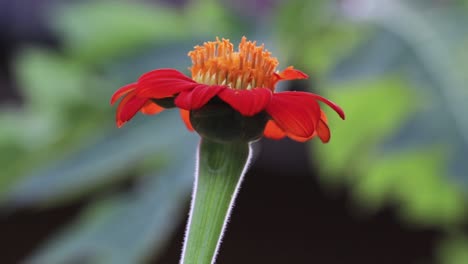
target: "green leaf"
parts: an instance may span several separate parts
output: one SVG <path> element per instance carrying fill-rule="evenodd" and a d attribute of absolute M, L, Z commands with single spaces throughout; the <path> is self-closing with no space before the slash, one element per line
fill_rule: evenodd
<path fill-rule="evenodd" d="M 35 113 L 31 111 L 26 111 L 22 109 L 10 110 L 3 109 L 0 113 L 0 123 L 9 125 L 0 126 L 0 148 L 2 151 L 0 154 L 0 166 L 2 169 L 0 172 L 0 194 L 6 192 L 12 185 L 17 180 L 32 167 L 36 166 L 43 161 L 54 157 L 57 150 L 49 146 L 55 145 L 62 134 L 62 130 L 61 122 L 57 121 L 57 116 L 51 113 Z M 46 152 L 49 155 L 41 155 Z"/>
<path fill-rule="evenodd" d="M 467 76 L 465 68 L 457 66 L 454 62 L 459 54 L 452 54 L 455 49 L 448 38 L 445 37 L 444 30 L 441 30 L 432 24 L 434 20 L 432 16 L 427 16 L 411 3 L 404 1 L 394 0 L 392 3 L 385 6 L 385 12 L 380 13 L 378 12 L 371 16 L 372 22 L 377 23 L 382 26 L 393 32 L 406 42 L 419 60 L 419 64 L 426 74 L 426 78 L 432 80 L 433 84 L 438 90 L 438 96 L 448 110 L 450 116 L 454 121 L 453 126 L 458 132 L 465 147 L 468 147 L 468 120 L 465 116 L 462 107 L 468 99 L 468 94 L 465 89 L 466 77 Z M 427 45 L 420 45 L 424 43 Z"/>
<path fill-rule="evenodd" d="M 446 264 L 457 264 L 468 263 L 468 238 L 462 236 L 458 234 L 456 234 L 446 239 L 442 242 L 438 251 L 438 255 L 439 263 Z"/>
<path fill-rule="evenodd" d="M 335 182 L 342 179 L 332 177 L 341 177 L 343 170 L 352 175 L 354 170 L 366 165 L 369 160 L 369 156 L 376 146 L 398 130 L 405 122 L 411 113 L 415 111 L 416 102 L 413 98 L 412 93 L 402 80 L 394 78 L 385 78 L 387 79 L 365 80 L 336 84 L 326 88 L 328 92 L 326 96 L 343 108 L 346 114 L 346 121 L 338 120 L 336 114 L 327 108 L 327 114 L 332 133 L 332 137 L 330 143 L 326 145 L 317 145 L 316 148 L 322 158 L 321 167 L 327 175 L 324 180 Z"/>
<path fill-rule="evenodd" d="M 29 258 L 28 263 L 47 263 L 51 264 L 68 263 L 79 260 L 89 263 L 111 263 L 115 264 L 142 263 L 149 257 L 157 256 L 164 248 L 170 236 L 185 215 L 182 211 L 193 182 L 194 159 L 190 151 L 195 151 L 196 147 L 193 141 L 183 147 L 187 151 L 181 153 L 166 169 L 143 178 L 131 193 L 116 195 L 99 200 L 88 207 L 85 211 L 74 223 L 58 234 L 49 239 L 47 243 L 43 244 L 35 254 Z"/>
<path fill-rule="evenodd" d="M 183 16 L 172 9 L 158 5 L 152 5 L 145 3 L 137 3 L 122 1 L 94 1 L 64 6 L 60 13 L 52 22 L 63 36 L 67 52 L 81 62 L 95 64 L 105 63 L 113 58 L 134 53 L 139 49 L 155 42 L 183 37 L 187 30 L 185 26 Z"/>
<path fill-rule="evenodd" d="M 23 51 L 17 59 L 15 68 L 19 83 L 26 100 L 26 107 L 35 111 L 46 112 L 50 112 L 60 114 L 61 110 L 72 104 L 86 100 L 87 95 L 85 87 L 89 85 L 90 73 L 83 68 L 72 61 L 50 51 L 35 48 L 31 48 Z"/>
<path fill-rule="evenodd" d="M 333 135 L 330 143 L 326 145 L 316 145 L 316 150 L 321 158 L 320 164 L 324 172 L 323 180 L 330 184 L 347 183 L 352 187 L 354 195 L 364 208 L 376 210 L 389 201 L 399 205 L 402 216 L 408 221 L 422 225 L 448 227 L 458 224 L 464 219 L 465 207 L 464 197 L 456 185 L 448 181 L 446 177 L 447 171 L 446 161 L 441 148 L 409 150 L 393 150 L 383 149 L 383 144 L 394 135 L 418 108 L 421 101 L 415 101 L 413 93 L 406 87 L 405 83 L 397 79 L 383 79 L 379 81 L 356 81 L 346 84 L 346 89 L 335 87 L 331 89 L 328 97 L 342 106 L 346 113 L 348 119 L 343 122 L 334 122 L 335 118 L 330 118 L 330 125 Z M 331 112 L 328 117 L 335 116 Z"/>
<path fill-rule="evenodd" d="M 452 182 L 446 181 L 446 162 L 442 150 L 437 148 L 427 148 L 388 154 L 381 156 L 376 156 L 360 176 L 356 177 L 353 186 L 355 196 L 363 206 L 376 210 L 386 202 L 391 201 L 400 205 L 402 217 L 409 221 L 421 225 L 449 227 L 460 222 L 464 219 L 465 207 L 463 192 Z"/>
<path fill-rule="evenodd" d="M 218 36 L 221 38 L 227 38 L 234 37 L 233 34 L 239 26 L 239 21 L 230 21 L 233 19 L 232 14 L 229 10 L 218 1 L 214 0 L 194 0 L 189 2 L 184 11 L 184 21 L 189 29 L 195 30 L 196 35 L 201 36 L 210 36 L 210 39 L 204 41 L 211 40 L 214 36 Z M 239 34 L 245 34 L 245 32 L 239 32 Z"/>
<path fill-rule="evenodd" d="M 404 56 L 408 51 L 404 41 L 393 33 L 383 29 L 376 29 L 369 37 L 366 41 L 362 41 L 358 46 L 338 62 L 333 69 L 330 70 L 327 77 L 333 81 L 351 81 L 359 79 L 374 78 L 383 74 L 397 70 L 401 67 L 402 62 L 410 57 L 413 59 L 415 58 L 410 56 Z M 311 64 L 314 61 L 311 57 Z"/>
<path fill-rule="evenodd" d="M 285 2 L 280 6 L 276 26 L 275 24 L 276 31 L 278 31 L 284 54 L 288 57 L 289 62 L 299 67 L 309 69 L 314 72 L 314 76 L 322 76 L 343 57 L 349 53 L 357 43 L 361 41 L 362 37 L 366 31 L 357 24 L 352 25 L 341 16 L 338 12 L 338 6 L 335 1 L 300 1 L 296 0 Z"/>
<path fill-rule="evenodd" d="M 162 154 L 170 157 L 169 153 L 176 156 L 184 151 L 183 145 L 194 140 L 195 135 L 189 136 L 185 128 L 176 113 L 162 113 L 152 122 L 138 124 L 138 118 L 132 119 L 133 124 L 110 134 L 106 134 L 97 142 L 74 155 L 70 155 L 28 175 L 14 186 L 2 199 L 12 206 L 52 203 L 54 204 L 66 202 L 70 199 L 88 192 L 99 186 L 122 178 L 129 169 L 138 165 L 140 161 L 149 155 Z"/>

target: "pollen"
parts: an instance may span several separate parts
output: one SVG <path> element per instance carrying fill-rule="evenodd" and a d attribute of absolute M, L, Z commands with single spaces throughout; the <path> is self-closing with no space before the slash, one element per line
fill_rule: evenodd
<path fill-rule="evenodd" d="M 195 46 L 193 51 L 189 52 L 188 55 L 192 60 L 193 65 L 190 69 L 192 73 L 192 79 L 197 82 L 212 85 L 226 85 L 233 89 L 238 89 L 247 90 L 259 87 L 268 88 L 273 90 L 276 80 L 275 71 L 279 61 L 275 57 L 271 57 L 271 53 L 266 50 L 263 45 L 257 47 L 256 42 L 247 41 L 246 37 L 243 37 L 238 47 L 238 51 L 234 51 L 234 45 L 227 39 L 222 39 L 216 38 L 216 41 L 206 42 L 200 46 Z"/>

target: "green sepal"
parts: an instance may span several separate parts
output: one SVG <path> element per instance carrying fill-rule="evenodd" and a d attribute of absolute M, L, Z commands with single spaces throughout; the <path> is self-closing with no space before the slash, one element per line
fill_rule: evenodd
<path fill-rule="evenodd" d="M 218 98 L 214 98 L 210 102 L 200 109 L 190 111 L 190 120 L 193 127 L 202 137 L 219 142 L 233 142 L 238 141 L 245 142 L 249 142 L 257 140 L 262 137 L 265 127 L 269 117 L 265 112 L 261 112 L 253 116 L 244 116 L 234 109 L 229 105 Z"/>

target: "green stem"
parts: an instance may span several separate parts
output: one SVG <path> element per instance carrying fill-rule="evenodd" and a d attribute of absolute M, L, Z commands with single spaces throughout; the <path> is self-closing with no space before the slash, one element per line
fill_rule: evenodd
<path fill-rule="evenodd" d="M 180 264 L 205 264 L 214 263 L 219 246 L 238 190 L 244 174 L 247 168 L 251 152 L 248 142 L 220 143 L 202 138 L 199 148 L 198 159 L 198 170 L 196 174 L 191 207 L 182 256 Z"/>

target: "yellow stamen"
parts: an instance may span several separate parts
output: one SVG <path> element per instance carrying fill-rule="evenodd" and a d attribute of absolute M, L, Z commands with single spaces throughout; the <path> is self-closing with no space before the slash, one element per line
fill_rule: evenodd
<path fill-rule="evenodd" d="M 233 89 L 250 89 L 258 87 L 269 88 L 273 90 L 276 79 L 274 75 L 278 62 L 276 58 L 271 57 L 271 53 L 264 49 L 264 45 L 256 46 L 256 42 L 247 41 L 246 36 L 241 39 L 237 53 L 233 50 L 233 45 L 229 40 L 216 38 L 216 41 L 210 42 L 206 42 L 201 46 L 195 46 L 194 50 L 188 53 L 192 60 L 193 65 L 190 69 L 192 73 L 192 79 L 198 82 L 211 85 L 217 84 L 222 85 L 227 85 Z"/>

